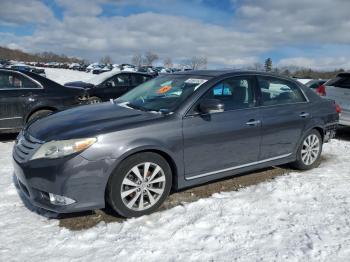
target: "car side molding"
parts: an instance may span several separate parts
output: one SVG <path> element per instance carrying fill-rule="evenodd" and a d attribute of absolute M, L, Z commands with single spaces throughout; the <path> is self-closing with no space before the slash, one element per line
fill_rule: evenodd
<path fill-rule="evenodd" d="M 292 153 L 288 153 L 290 154 L 286 154 L 262 160 L 249 163 L 241 165 L 228 168 L 214 171 L 205 173 L 198 175 L 184 178 L 187 180 L 191 180 L 199 178 L 216 174 L 229 171 L 238 169 L 242 168 L 256 165 L 271 161 L 281 159 L 292 155 Z"/>

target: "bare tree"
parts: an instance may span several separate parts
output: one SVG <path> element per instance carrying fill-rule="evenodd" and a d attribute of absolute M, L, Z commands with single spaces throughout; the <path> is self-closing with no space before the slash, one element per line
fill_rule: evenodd
<path fill-rule="evenodd" d="M 112 58 L 111 57 L 107 55 L 108 56 L 105 56 L 100 59 L 100 63 L 103 64 L 112 64 Z"/>
<path fill-rule="evenodd" d="M 170 57 L 166 57 L 163 62 L 164 66 L 164 67 L 168 68 L 172 68 L 173 66 L 172 59 Z"/>
<path fill-rule="evenodd" d="M 132 56 L 131 62 L 132 64 L 139 67 L 142 66 L 143 60 L 143 56 L 140 54 L 136 54 Z"/>
<path fill-rule="evenodd" d="M 190 65 L 191 69 L 195 70 L 200 69 L 206 69 L 207 65 L 207 58 L 203 56 L 204 57 L 202 57 L 195 56 L 191 58 L 189 62 L 189 67 Z"/>
<path fill-rule="evenodd" d="M 144 63 L 149 66 L 152 66 L 155 61 L 159 59 L 159 56 L 155 53 L 151 51 L 148 51 L 144 56 Z"/>

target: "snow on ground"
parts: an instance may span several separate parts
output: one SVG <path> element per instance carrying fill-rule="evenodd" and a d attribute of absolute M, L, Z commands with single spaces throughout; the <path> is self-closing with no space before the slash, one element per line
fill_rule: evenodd
<path fill-rule="evenodd" d="M 67 82 L 78 81 L 86 81 L 96 75 L 93 75 L 93 74 L 80 71 L 64 69 L 50 68 L 45 68 L 46 77 L 54 81 L 63 85 L 63 84 Z"/>
<path fill-rule="evenodd" d="M 130 219 L 122 223 L 100 224 L 86 231 L 73 232 L 58 226 L 58 221 L 36 213 L 33 207 L 26 207 L 20 199 L 13 182 L 13 170 L 11 166 L 11 150 L 14 143 L 0 143 L 0 261 L 350 261 L 350 167 L 350 143 L 334 139 L 330 144 L 326 144 L 324 150 L 324 161 L 318 169 L 300 173 L 294 172 L 271 181 L 248 187 L 234 192 L 218 193 L 208 198 L 136 219 Z"/>

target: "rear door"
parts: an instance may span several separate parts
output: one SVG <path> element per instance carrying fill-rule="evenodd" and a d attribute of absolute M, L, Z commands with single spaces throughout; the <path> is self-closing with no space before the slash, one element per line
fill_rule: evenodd
<path fill-rule="evenodd" d="M 37 83 L 28 77 L 19 73 L 15 72 L 7 71 L 0 71 L 0 129 L 13 129 L 22 127 L 23 123 L 25 120 L 24 118 L 27 114 L 28 109 L 31 104 L 35 102 L 36 96 L 38 91 L 42 91 L 42 87 Z"/>
<path fill-rule="evenodd" d="M 340 124 L 349 125 L 350 125 L 350 75 L 347 77 L 339 77 L 334 80 L 330 80 L 327 84 L 326 89 L 326 97 L 335 100 L 340 106 L 342 110 L 342 112 L 340 116 Z"/>
<path fill-rule="evenodd" d="M 293 82 L 275 77 L 259 76 L 257 78 L 260 92 L 260 96 L 259 100 L 262 125 L 261 128 L 262 135 L 261 146 L 261 150 L 259 158 L 260 161 L 277 159 L 287 157 L 293 153 L 302 134 L 306 124 L 309 120 L 311 116 L 309 110 L 309 104 L 306 98 L 298 86 Z"/>
<path fill-rule="evenodd" d="M 28 108 L 30 108 L 31 104 L 35 102 L 37 96 L 43 89 L 41 85 L 29 77 L 24 75 L 17 72 L 5 71 L 0 71 L 0 129 L 8 129 L 21 128 L 25 120 L 24 118 L 27 114 Z"/>

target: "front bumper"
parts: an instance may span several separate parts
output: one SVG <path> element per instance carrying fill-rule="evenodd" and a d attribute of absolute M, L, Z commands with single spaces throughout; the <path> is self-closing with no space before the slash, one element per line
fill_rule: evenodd
<path fill-rule="evenodd" d="M 58 213 L 69 213 L 104 208 L 105 204 L 104 194 L 106 185 L 109 177 L 108 172 L 111 163 L 105 160 L 97 161 L 89 161 L 79 155 L 60 159 L 41 159 L 20 163 L 13 159 L 14 170 L 18 181 L 19 187 L 25 197 L 35 206 Z M 48 194 L 51 193 L 73 199 L 75 202 L 69 205 L 58 205 L 51 202 Z"/>

